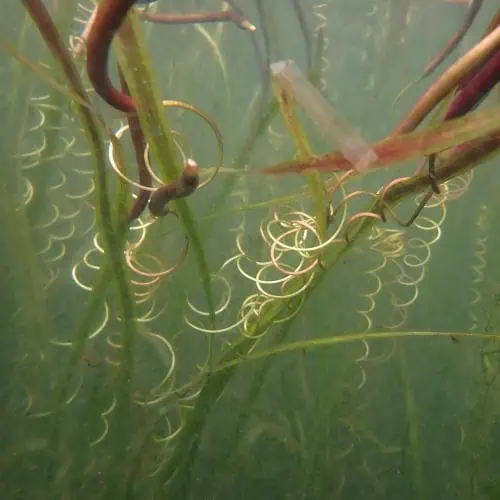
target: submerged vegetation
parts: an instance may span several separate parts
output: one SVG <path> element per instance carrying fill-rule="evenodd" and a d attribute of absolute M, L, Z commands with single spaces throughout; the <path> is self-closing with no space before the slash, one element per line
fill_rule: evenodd
<path fill-rule="evenodd" d="M 10 499 L 37 498 L 271 498 L 497 498 L 500 493 L 497 459 L 500 290 L 495 262 L 496 166 L 500 144 L 500 108 L 494 98 L 500 74 L 500 13 L 479 0 L 463 6 L 412 0 L 368 0 L 341 7 L 338 2 L 275 1 L 227 2 L 103 0 L 99 2 L 23 0 L 9 13 L 17 28 L 0 36 L 0 46 L 9 71 L 1 75 L 8 119 L 0 138 L 5 164 L 1 176 L 3 280 L 2 417 L 1 489 Z M 456 33 L 425 69 L 424 76 L 405 88 L 410 70 L 418 76 L 419 66 L 389 67 L 388 59 L 399 58 L 425 65 L 438 46 L 419 54 L 423 24 L 448 8 L 463 16 Z M 468 46 L 459 55 L 456 47 L 470 28 Z"/>

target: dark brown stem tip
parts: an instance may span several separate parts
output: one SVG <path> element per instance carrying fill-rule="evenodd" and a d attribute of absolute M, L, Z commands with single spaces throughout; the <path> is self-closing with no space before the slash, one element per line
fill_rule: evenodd
<path fill-rule="evenodd" d="M 184 163 L 184 169 L 180 179 L 172 181 L 153 192 L 149 204 L 149 208 L 152 215 L 156 217 L 161 217 L 169 214 L 168 202 L 187 197 L 193 193 L 197 188 L 199 184 L 199 173 L 200 169 L 195 161 L 191 159 L 187 159 Z"/>

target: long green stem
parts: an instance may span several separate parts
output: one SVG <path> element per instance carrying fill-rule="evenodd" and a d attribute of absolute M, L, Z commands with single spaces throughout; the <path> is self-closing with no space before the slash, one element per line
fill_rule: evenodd
<path fill-rule="evenodd" d="M 107 171 L 105 149 L 99 124 L 88 106 L 76 103 L 75 108 L 89 143 L 94 163 L 94 174 L 96 190 L 96 210 L 98 226 L 103 238 L 105 253 L 107 260 L 105 266 L 116 285 L 118 298 L 119 314 L 122 319 L 122 357 L 119 367 L 116 390 L 118 413 L 126 415 L 131 405 L 131 385 L 133 381 L 133 348 L 136 336 L 135 311 L 135 304 L 126 271 L 123 253 L 123 240 L 113 222 L 113 212 L 109 201 Z M 32 17 L 53 55 L 59 63 L 71 89 L 84 101 L 89 102 L 86 93 L 77 71 L 66 48 L 62 42 L 58 32 L 43 4 L 40 0 L 22 0 L 23 4 Z M 74 347 L 63 375 L 57 397 L 57 409 L 60 409 L 67 397 L 72 372 L 79 355 L 78 349 Z M 58 410 L 53 423 L 52 439 L 59 440 Z M 116 492 L 120 489 L 119 480 L 114 481 Z M 126 460 L 125 456 L 117 455 L 116 460 Z M 88 326 L 88 322 L 84 322 L 83 326 Z M 122 425 L 121 434 L 124 430 Z"/>
<path fill-rule="evenodd" d="M 124 23 L 119 33 L 116 44 L 119 61 L 131 93 L 137 105 L 138 115 L 141 127 L 155 157 L 159 163 L 162 175 L 165 181 L 170 181 L 180 177 L 182 169 L 166 116 L 161 105 L 162 100 L 159 95 L 156 84 L 153 79 L 149 55 L 144 48 L 144 42 L 136 16 L 131 14 Z M 176 209 L 195 254 L 212 324 L 215 320 L 213 294 L 209 269 L 198 227 L 197 221 L 186 199 L 179 199 L 174 202 Z"/>

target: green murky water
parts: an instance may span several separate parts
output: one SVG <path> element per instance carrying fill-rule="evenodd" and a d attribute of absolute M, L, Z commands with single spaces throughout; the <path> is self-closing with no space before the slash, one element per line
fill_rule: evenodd
<path fill-rule="evenodd" d="M 415 162 L 345 178 L 341 174 L 262 176 L 256 170 L 311 152 L 318 155 L 337 149 L 300 107 L 279 106 L 268 67 L 273 62 L 292 59 L 351 129 L 370 144 L 392 131 L 429 83 L 415 85 L 394 104 L 398 92 L 420 72 L 462 21 L 467 6 L 428 0 L 274 1 L 240 0 L 241 16 L 257 27 L 254 34 L 229 23 L 166 26 L 148 23 L 133 14 L 114 44 L 108 71 L 117 86 L 116 60 L 120 62 L 134 99 L 142 105 L 139 117 L 150 148 L 149 163 L 156 176 L 154 189 L 179 177 L 185 157 L 197 161 L 202 185 L 186 199 L 169 203 L 169 215 L 155 219 L 147 211 L 126 230 L 126 218 L 138 189 L 137 163 L 125 116 L 95 96 L 86 75 L 81 35 L 93 9 L 90 1 L 45 1 L 90 100 L 79 99 L 21 3 L 11 1 L 0 18 L 1 180 L 0 213 L 1 296 L 0 491 L 5 499 L 491 499 L 500 496 L 498 348 L 500 275 L 497 267 L 497 158 L 440 185 L 442 194 L 433 196 L 413 225 L 405 229 L 395 221 L 408 219 L 424 195 L 413 191 L 383 220 L 372 210 L 378 192 L 392 180 L 413 174 Z M 216 12 L 229 7 L 217 0 L 159 0 L 151 12 Z M 472 29 L 451 59 L 457 59 L 478 41 L 496 8 L 486 1 Z M 224 158 L 219 165 L 215 130 L 220 130 Z M 497 105 L 492 95 L 483 107 Z"/>

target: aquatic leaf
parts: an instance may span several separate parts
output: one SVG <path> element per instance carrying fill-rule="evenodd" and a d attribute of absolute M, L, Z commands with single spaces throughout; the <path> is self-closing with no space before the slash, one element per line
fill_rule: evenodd
<path fill-rule="evenodd" d="M 299 102 L 303 102 L 302 98 L 305 97 L 296 84 L 298 83 L 302 89 L 308 85 L 308 89 L 318 93 L 314 86 L 303 76 L 297 68 L 293 75 L 294 79 L 290 82 L 290 66 L 284 66 L 284 63 L 273 63 L 270 67 L 273 75 L 275 86 L 275 91 L 282 117 L 287 126 L 295 146 L 298 158 L 304 161 L 311 157 L 312 151 L 306 135 L 296 115 L 294 104 L 294 100 L 301 99 Z M 308 186 L 311 197 L 314 203 L 316 220 L 323 235 L 326 228 L 326 213 L 327 199 L 325 186 L 319 175 L 312 171 L 307 177 Z"/>
<path fill-rule="evenodd" d="M 91 106 L 87 99 L 83 98 L 69 88 L 61 84 L 51 76 L 49 72 L 40 65 L 30 60 L 13 46 L 7 42 L 0 40 L 0 47 L 2 47 L 6 50 L 21 63 L 44 81 L 54 89 L 65 95 L 80 106 L 91 108 Z"/>
<path fill-rule="evenodd" d="M 207 42 L 220 69 L 227 95 L 228 103 L 231 101 L 231 94 L 230 89 L 228 83 L 228 75 L 226 66 L 218 44 L 208 31 L 203 26 L 199 24 L 194 25 L 195 30 L 199 32 Z M 223 22 L 219 25 L 222 26 Z"/>
<path fill-rule="evenodd" d="M 288 92 L 306 112 L 317 128 L 321 132 L 330 140 L 353 165 L 357 171 L 362 172 L 366 170 L 372 162 L 376 161 L 376 154 L 354 129 L 340 117 L 319 91 L 299 70 L 294 61 L 272 63 L 271 68 L 275 81 L 279 84 L 281 89 Z"/>
<path fill-rule="evenodd" d="M 439 126 L 421 131 L 389 137 L 372 145 L 378 159 L 371 165 L 370 170 L 374 168 L 386 167 L 403 163 L 425 156 L 438 153 L 481 137 L 500 133 L 500 107 L 488 110 L 470 113 L 463 117 L 445 122 Z M 353 170 L 352 163 L 341 153 L 336 152 L 314 157 L 306 161 L 290 161 L 262 169 L 259 173 L 276 175 L 290 173 L 300 173 L 312 170 L 327 172 Z"/>
<path fill-rule="evenodd" d="M 302 340 L 274 345 L 267 349 L 260 351 L 254 351 L 250 352 L 244 357 L 235 358 L 219 365 L 212 371 L 212 375 L 229 370 L 234 367 L 248 362 L 266 359 L 276 355 L 304 350 L 308 350 L 320 348 L 328 346 L 366 341 L 369 342 L 381 340 L 404 338 L 415 338 L 428 337 L 449 339 L 450 337 L 480 339 L 500 341 L 500 332 L 488 333 L 452 332 L 422 331 L 385 331 L 387 332 L 367 333 L 357 333 Z"/>
<path fill-rule="evenodd" d="M 130 15 L 121 28 L 116 44 L 119 61 L 132 95 L 138 104 L 138 116 L 145 136 L 150 144 L 152 153 L 159 161 L 161 172 L 165 180 L 169 181 L 179 177 L 182 170 L 179 161 L 174 141 L 169 127 L 167 118 L 162 108 L 156 85 L 153 80 L 149 55 L 146 51 L 137 19 Z M 181 221 L 190 240 L 191 246 L 195 254 L 211 320 L 215 321 L 214 306 L 210 274 L 198 226 L 197 221 L 186 199 L 179 199 L 174 202 Z"/>

